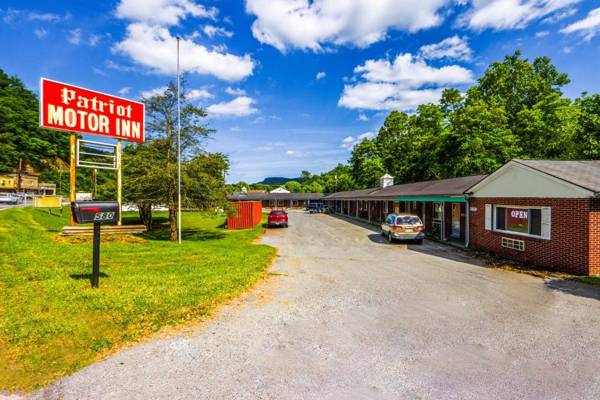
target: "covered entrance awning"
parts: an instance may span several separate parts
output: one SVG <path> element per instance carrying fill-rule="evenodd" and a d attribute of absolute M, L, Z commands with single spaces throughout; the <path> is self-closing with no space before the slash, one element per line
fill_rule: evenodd
<path fill-rule="evenodd" d="M 408 201 L 431 202 L 441 202 L 462 203 L 466 203 L 466 200 L 464 196 L 415 196 L 409 197 L 411 196 L 403 197 L 395 197 L 395 201 Z"/>

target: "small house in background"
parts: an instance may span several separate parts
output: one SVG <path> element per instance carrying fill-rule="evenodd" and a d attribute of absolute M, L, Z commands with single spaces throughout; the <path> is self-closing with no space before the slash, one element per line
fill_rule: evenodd
<path fill-rule="evenodd" d="M 281 186 L 269 192 L 272 193 L 289 193 L 291 192 L 284 187 L 285 186 Z"/>

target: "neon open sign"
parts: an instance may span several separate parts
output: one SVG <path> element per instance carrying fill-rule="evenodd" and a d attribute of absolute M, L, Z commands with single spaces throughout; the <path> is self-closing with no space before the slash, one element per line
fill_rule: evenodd
<path fill-rule="evenodd" d="M 143 103 L 137 102 L 71 85 L 42 78 L 40 82 L 40 126 L 51 129 L 105 136 L 137 142 L 144 142 L 145 135 L 144 116 L 145 112 Z"/>

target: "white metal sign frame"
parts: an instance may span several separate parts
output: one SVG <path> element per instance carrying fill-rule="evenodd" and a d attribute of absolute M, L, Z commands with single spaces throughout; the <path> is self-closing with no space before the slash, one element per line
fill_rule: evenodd
<path fill-rule="evenodd" d="M 79 167 L 115 170 L 119 167 L 117 144 L 112 144 L 88 140 L 78 139 L 76 149 L 76 165 Z M 102 151 L 109 149 L 111 154 L 92 153 L 80 150 L 82 144 L 86 145 L 90 145 L 91 148 L 97 148 Z M 91 156 L 103 158 L 106 158 L 106 162 L 100 162 L 86 161 L 85 156 Z M 84 155 L 84 159 L 81 159 L 80 155 Z"/>

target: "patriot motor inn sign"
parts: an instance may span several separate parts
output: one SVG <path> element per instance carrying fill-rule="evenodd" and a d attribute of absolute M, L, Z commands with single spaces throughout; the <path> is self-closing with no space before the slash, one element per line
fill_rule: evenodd
<path fill-rule="evenodd" d="M 47 79 L 41 77 L 40 84 L 40 126 L 45 128 L 104 136 L 137 142 L 144 142 L 144 119 L 145 113 L 144 104 L 114 96 Z"/>

